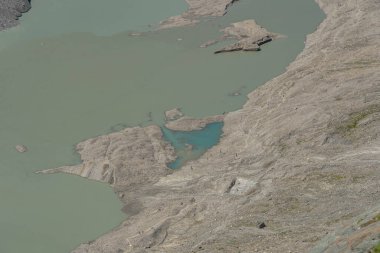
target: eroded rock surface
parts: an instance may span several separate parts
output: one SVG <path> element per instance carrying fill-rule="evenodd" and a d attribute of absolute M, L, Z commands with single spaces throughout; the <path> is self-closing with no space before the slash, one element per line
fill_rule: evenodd
<path fill-rule="evenodd" d="M 14 26 L 18 24 L 19 23 L 18 19 L 22 14 L 22 13 L 26 12 L 31 8 L 30 1 L 26 0 L 0 0 L 0 31 Z"/>
<path fill-rule="evenodd" d="M 225 52 L 242 51 L 259 51 L 261 50 L 260 46 L 269 42 L 280 36 L 269 32 L 264 28 L 260 26 L 253 20 L 245 20 L 245 21 L 234 23 L 229 27 L 223 29 L 224 35 L 221 40 L 224 40 L 230 38 L 237 39 L 238 42 L 223 48 L 215 51 L 216 54 Z"/>
<path fill-rule="evenodd" d="M 183 26 L 196 24 L 199 20 L 200 17 L 207 16 L 221 16 L 225 14 L 228 7 L 237 0 L 185 0 L 189 6 L 187 11 L 178 16 L 171 17 L 164 21 L 160 25 L 160 29 L 170 28 Z"/>
<path fill-rule="evenodd" d="M 76 148 L 81 157 L 82 163 L 78 165 L 63 167 L 41 171 L 40 173 L 50 173 L 63 172 L 77 175 L 94 180 L 110 183 L 116 189 L 151 182 L 155 182 L 158 178 L 168 174 L 171 172 L 165 165 L 175 159 L 174 151 L 170 144 L 163 141 L 162 136 L 162 132 L 158 126 L 150 126 L 144 128 L 138 127 L 125 129 L 119 132 L 114 133 L 93 138 L 79 143 Z"/>
<path fill-rule="evenodd" d="M 165 115 L 166 121 L 173 121 L 178 119 L 184 116 L 184 115 L 179 108 L 176 108 L 169 110 L 165 112 Z"/>

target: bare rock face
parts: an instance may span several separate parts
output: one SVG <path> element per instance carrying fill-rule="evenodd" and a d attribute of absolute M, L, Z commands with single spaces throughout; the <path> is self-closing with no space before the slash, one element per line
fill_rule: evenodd
<path fill-rule="evenodd" d="M 239 178 L 234 179 L 231 184 L 230 188 L 228 191 L 228 193 L 235 195 L 247 195 L 258 189 L 258 183 L 255 181 L 248 179 L 239 177 Z"/>
<path fill-rule="evenodd" d="M 171 172 L 165 165 L 175 158 L 174 151 L 172 147 L 162 139 L 162 134 L 160 128 L 156 126 L 150 126 L 143 128 L 138 127 L 132 128 L 128 128 L 122 131 L 98 137 L 81 142 L 77 146 L 77 151 L 81 156 L 82 164 L 72 166 L 68 166 L 42 171 L 39 173 L 50 173 L 63 172 L 77 175 L 94 180 L 108 183 L 112 185 L 116 188 L 120 186 L 125 187 L 142 183 L 153 182 L 159 177 L 166 175 Z"/>
<path fill-rule="evenodd" d="M 234 23 L 229 27 L 223 29 L 224 35 L 222 39 L 233 38 L 238 40 L 238 42 L 231 45 L 215 51 L 215 54 L 226 52 L 241 51 L 260 51 L 260 46 L 269 42 L 280 36 L 269 32 L 264 28 L 260 26 L 253 20 L 245 20 L 245 21 Z"/>
<path fill-rule="evenodd" d="M 232 3 L 237 0 L 185 0 L 189 6 L 187 11 L 178 16 L 171 17 L 161 23 L 159 28 L 161 29 L 177 27 L 191 25 L 195 24 L 199 22 L 199 18 L 205 16 L 222 16 L 226 13 L 227 9 Z"/>
<path fill-rule="evenodd" d="M 224 118 L 224 115 L 215 115 L 217 116 L 213 116 L 197 119 L 185 116 L 172 121 L 168 121 L 165 125 L 166 128 L 176 131 L 189 131 L 200 130 L 204 128 L 207 125 L 211 123 L 218 122 L 222 122 Z"/>
<path fill-rule="evenodd" d="M 259 25 L 252 19 L 248 20 L 247 20 L 239 22 L 233 23 L 228 27 L 222 30 L 223 31 L 225 35 L 223 36 L 231 38 L 236 38 L 240 40 L 246 38 L 250 38 L 253 40 L 259 40 L 264 37 L 271 35 L 273 35 L 264 28 Z"/>
<path fill-rule="evenodd" d="M 30 1 L 28 0 L 0 0 L 0 31 L 9 28 L 18 24 L 18 19 L 22 14 L 22 13 L 26 12 L 31 8 Z"/>
<path fill-rule="evenodd" d="M 171 121 L 176 120 L 184 116 L 180 109 L 179 108 L 176 108 L 169 110 L 165 112 L 165 115 L 166 121 Z"/>

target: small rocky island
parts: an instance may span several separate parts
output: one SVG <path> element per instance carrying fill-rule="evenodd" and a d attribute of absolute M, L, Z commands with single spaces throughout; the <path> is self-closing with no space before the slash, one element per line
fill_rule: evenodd
<path fill-rule="evenodd" d="M 280 37 L 278 34 L 271 33 L 256 23 L 255 20 L 245 20 L 245 21 L 234 23 L 230 26 L 222 30 L 224 34 L 220 40 L 235 39 L 239 41 L 228 46 L 215 51 L 215 54 L 227 52 L 240 51 L 259 51 L 261 50 L 260 46 Z M 210 43 L 203 45 L 204 47 Z"/>

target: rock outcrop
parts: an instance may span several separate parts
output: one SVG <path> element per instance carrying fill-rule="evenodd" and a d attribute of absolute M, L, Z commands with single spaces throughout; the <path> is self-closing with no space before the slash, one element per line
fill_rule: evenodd
<path fill-rule="evenodd" d="M 238 40 L 238 42 L 223 48 L 216 51 L 215 50 L 215 54 L 227 52 L 240 51 L 259 51 L 261 50 L 260 46 L 269 42 L 280 36 L 269 32 L 264 28 L 260 26 L 253 20 L 245 20 L 245 21 L 234 23 L 229 27 L 223 29 L 224 35 L 221 40 L 233 38 Z"/>
<path fill-rule="evenodd" d="M 19 23 L 18 19 L 22 14 L 22 13 L 26 12 L 31 8 L 30 1 L 28 0 L 0 0 L 0 31 L 14 26 L 18 24 Z"/>
<path fill-rule="evenodd" d="M 218 122 L 222 122 L 224 118 L 224 115 L 215 115 L 217 116 L 212 116 L 198 119 L 185 116 L 172 121 L 166 122 L 165 127 L 171 130 L 178 131 L 189 131 L 200 130 L 204 128 L 207 125 L 211 123 Z"/>
<path fill-rule="evenodd" d="M 173 121 L 178 119 L 184 116 L 180 109 L 179 108 L 176 108 L 169 110 L 165 112 L 165 115 L 166 121 Z"/>
<path fill-rule="evenodd" d="M 132 128 L 128 128 L 118 132 L 93 138 L 79 143 L 76 148 L 81 157 L 82 163 L 78 165 L 70 166 L 66 166 L 54 169 L 45 170 L 37 173 L 54 173 L 61 172 L 73 174 L 93 180 L 109 183 L 116 189 L 157 181 L 161 177 L 166 175 L 172 172 L 165 165 L 175 159 L 174 149 L 166 142 L 162 138 L 162 132 L 158 126 L 150 126 L 144 128 L 138 127 Z"/>
<path fill-rule="evenodd" d="M 226 12 L 228 7 L 237 0 L 185 0 L 189 6 L 187 11 L 178 16 L 171 17 L 166 20 L 161 22 L 159 28 L 161 29 L 177 27 L 191 25 L 198 23 L 200 18 L 206 16 L 223 16 Z"/>

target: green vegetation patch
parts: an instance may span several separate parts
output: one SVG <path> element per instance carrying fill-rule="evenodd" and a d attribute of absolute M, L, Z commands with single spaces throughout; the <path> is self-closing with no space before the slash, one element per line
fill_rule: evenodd
<path fill-rule="evenodd" d="M 360 225 L 361 228 L 368 226 L 379 221 L 380 221 L 380 213 L 379 213 L 370 220 Z"/>
<path fill-rule="evenodd" d="M 380 242 L 379 242 L 372 248 L 371 253 L 380 253 Z"/>
<path fill-rule="evenodd" d="M 377 112 L 380 112 L 380 105 L 372 105 L 362 111 L 353 113 L 350 116 L 350 117 L 342 126 L 338 127 L 338 130 L 345 135 L 349 134 L 352 131 L 358 127 L 358 123 L 370 115 Z"/>

